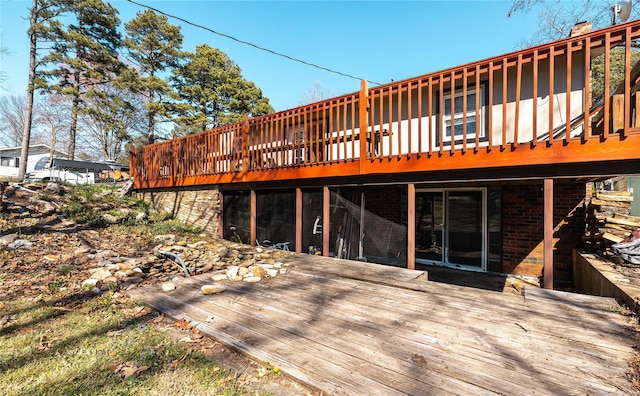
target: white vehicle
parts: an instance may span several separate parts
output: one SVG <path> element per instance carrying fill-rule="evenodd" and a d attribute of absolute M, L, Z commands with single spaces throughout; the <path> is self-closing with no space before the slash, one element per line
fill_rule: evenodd
<path fill-rule="evenodd" d="M 58 181 L 67 182 L 71 184 L 94 184 L 96 181 L 96 174 L 106 171 L 111 171 L 112 168 L 107 164 L 94 162 L 70 160 L 55 158 L 51 161 L 48 156 L 39 160 L 36 164 L 33 171 L 28 173 L 25 178 L 25 181 Z"/>
<path fill-rule="evenodd" d="M 26 175 L 25 181 L 58 181 L 67 182 L 71 184 L 95 184 L 95 175 L 91 172 L 86 173 L 61 169 L 47 169 L 45 170 L 38 170 L 31 172 Z"/>

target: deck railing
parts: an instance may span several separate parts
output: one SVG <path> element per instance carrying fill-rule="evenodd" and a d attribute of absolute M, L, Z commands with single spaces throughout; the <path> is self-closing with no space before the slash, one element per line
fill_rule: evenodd
<path fill-rule="evenodd" d="M 398 82 L 371 88 L 363 82 L 358 92 L 229 125 L 145 147 L 131 153 L 131 167 L 137 188 L 300 178 L 308 178 L 388 172 L 424 171 L 454 168 L 542 164 L 557 158 L 566 161 L 560 150 L 573 150 L 586 158 L 601 144 L 606 144 L 606 153 L 621 156 L 612 146 L 638 144 L 638 139 L 625 139 L 638 134 L 637 110 L 640 100 L 637 95 L 640 67 L 632 67 L 632 57 L 640 31 L 639 20 Z M 612 87 L 611 64 L 617 53 L 624 58 L 624 82 L 617 87 Z M 601 57 L 604 70 L 601 76 L 594 75 L 594 60 Z M 594 85 L 605 86 L 601 101 L 594 101 Z M 537 147 L 545 148 L 545 154 L 534 154 Z"/>

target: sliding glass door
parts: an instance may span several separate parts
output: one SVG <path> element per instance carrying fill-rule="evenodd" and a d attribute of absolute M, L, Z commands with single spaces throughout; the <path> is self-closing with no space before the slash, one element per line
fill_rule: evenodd
<path fill-rule="evenodd" d="M 416 194 L 416 261 L 420 262 L 441 264 L 464 268 L 486 270 L 486 189 L 444 189 L 442 190 L 419 190 Z"/>

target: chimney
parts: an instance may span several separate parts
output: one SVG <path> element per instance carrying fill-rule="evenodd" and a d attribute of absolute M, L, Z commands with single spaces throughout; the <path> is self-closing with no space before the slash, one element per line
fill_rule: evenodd
<path fill-rule="evenodd" d="M 580 22 L 574 25 L 571 29 L 569 37 L 573 37 L 588 33 L 592 31 L 592 24 L 591 22 L 583 21 L 585 22 Z"/>

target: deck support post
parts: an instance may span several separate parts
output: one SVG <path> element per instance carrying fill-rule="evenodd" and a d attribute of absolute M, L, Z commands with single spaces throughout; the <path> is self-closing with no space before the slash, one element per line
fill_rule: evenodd
<path fill-rule="evenodd" d="M 415 220 L 416 215 L 415 210 L 415 184 L 410 183 L 408 186 L 408 191 L 407 202 L 408 206 L 407 223 L 407 269 L 415 270 Z"/>
<path fill-rule="evenodd" d="M 295 253 L 302 253 L 302 238 L 303 226 L 302 222 L 303 216 L 303 209 L 302 205 L 303 201 L 303 193 L 301 188 L 296 188 L 295 199 L 296 216 L 295 225 Z"/>
<path fill-rule="evenodd" d="M 224 220 L 223 216 L 224 212 L 224 194 L 223 192 L 219 190 L 218 193 L 219 206 L 218 221 L 218 227 L 217 234 L 220 239 L 224 239 Z"/>
<path fill-rule="evenodd" d="M 257 195 L 255 190 L 251 190 L 250 193 L 250 239 L 249 244 L 252 246 L 256 246 L 257 232 L 256 233 L 257 228 L 256 224 L 257 220 Z"/>
<path fill-rule="evenodd" d="M 330 200 L 331 198 L 330 191 L 328 186 L 323 186 L 323 203 L 322 226 L 322 255 L 327 257 L 329 256 L 330 224 Z"/>
<path fill-rule="evenodd" d="M 544 236 L 543 275 L 543 287 L 546 289 L 553 289 L 553 275 L 554 270 L 553 255 L 553 208 L 554 204 L 553 193 L 554 182 L 553 179 L 544 179 Z"/>

